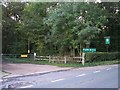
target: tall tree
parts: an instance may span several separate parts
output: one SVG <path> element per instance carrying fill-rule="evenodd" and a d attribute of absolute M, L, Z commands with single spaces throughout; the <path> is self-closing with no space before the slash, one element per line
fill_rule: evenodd
<path fill-rule="evenodd" d="M 23 17 L 22 23 L 19 30 L 26 32 L 25 34 L 26 36 L 26 41 L 27 39 L 30 45 L 31 46 L 27 49 L 32 49 L 29 51 L 33 52 L 37 52 L 41 54 L 45 53 L 46 50 L 44 50 L 46 47 L 48 45 L 44 43 L 46 43 L 45 40 L 46 37 L 45 37 L 48 31 L 49 31 L 43 19 L 47 16 L 47 12 L 46 12 L 48 7 L 53 6 L 54 8 L 55 3 L 27 3 L 23 11 L 23 14 L 24 12 L 22 19 Z"/>
<path fill-rule="evenodd" d="M 90 41 L 95 35 L 96 34 L 100 32 L 99 29 L 104 26 L 104 23 L 106 23 L 106 11 L 100 8 L 94 3 L 61 3 L 57 3 L 59 4 L 55 7 L 49 9 L 51 10 L 48 12 L 49 16 L 47 17 L 45 22 L 51 27 L 51 39 L 49 40 L 53 40 L 54 43 L 55 41 L 55 45 L 58 46 L 60 45 L 61 46 L 57 48 L 64 47 L 68 46 L 67 47 L 67 48 L 72 47 L 75 52 L 74 48 L 75 49 L 79 49 L 79 45 L 81 44 L 83 45 L 87 43 L 83 42 L 84 41 L 90 42 Z M 62 48 L 65 50 L 67 49 Z M 99 14 L 98 12 L 99 10 Z"/>
<path fill-rule="evenodd" d="M 20 44 L 20 45 L 24 45 L 19 43 L 18 45 L 17 42 L 20 42 L 20 40 L 19 40 L 21 37 L 19 33 L 20 32 L 17 32 L 16 28 L 18 21 L 19 23 L 21 18 L 23 7 L 24 9 L 24 3 L 6 2 L 8 3 L 6 3 L 4 2 L 2 6 L 2 26 L 3 24 L 2 33 L 2 44 L 3 48 L 2 49 L 3 53 L 19 53 L 20 47 L 18 47 L 19 45 Z M 20 51 L 24 53 L 24 49 L 23 49 Z"/>
<path fill-rule="evenodd" d="M 105 51 L 104 36 L 111 36 L 111 51 L 119 51 L 119 41 L 118 29 L 120 25 L 119 19 L 120 15 L 119 16 L 120 12 L 119 3 L 99 3 L 99 4 L 92 2 L 94 3 L 80 3 L 76 2 L 72 3 L 20 3 L 10 2 L 2 5 L 3 14 L 2 12 L 3 20 L 2 18 L 3 28 L 3 53 L 27 53 L 27 50 L 30 49 L 30 52 L 36 52 L 40 54 L 51 55 L 59 54 L 64 55 L 69 54 L 74 55 L 78 55 L 84 46 L 85 47 L 96 47 L 98 51 Z"/>
<path fill-rule="evenodd" d="M 111 37 L 111 42 L 109 47 L 109 51 L 120 51 L 120 44 L 119 40 L 120 38 L 119 34 L 120 34 L 119 30 L 120 26 L 120 2 L 103 2 L 97 5 L 99 6 L 99 7 L 107 11 L 107 15 L 106 16 L 108 21 L 103 28 L 104 28 L 104 32 L 103 32 L 101 39 L 98 40 L 103 43 L 101 44 L 103 45 L 99 46 L 99 50 L 105 51 L 107 49 L 101 47 L 106 45 L 104 43 L 104 38 L 102 38 L 102 37 L 109 36 Z"/>

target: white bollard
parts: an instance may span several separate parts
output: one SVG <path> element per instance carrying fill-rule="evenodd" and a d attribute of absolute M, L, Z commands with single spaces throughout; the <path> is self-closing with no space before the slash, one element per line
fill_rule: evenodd
<path fill-rule="evenodd" d="M 85 61 L 83 57 L 82 60 L 82 65 L 84 65 Z"/>
<path fill-rule="evenodd" d="M 36 54 L 35 52 L 34 55 L 34 59 L 35 61 Z"/>

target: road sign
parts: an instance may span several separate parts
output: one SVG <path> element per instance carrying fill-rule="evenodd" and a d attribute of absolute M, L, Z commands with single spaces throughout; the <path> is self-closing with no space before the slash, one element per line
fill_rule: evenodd
<path fill-rule="evenodd" d="M 22 54 L 21 56 L 22 58 L 26 58 L 29 57 L 25 54 Z"/>
<path fill-rule="evenodd" d="M 83 48 L 83 52 L 96 52 L 96 48 Z"/>
<path fill-rule="evenodd" d="M 105 44 L 110 44 L 110 38 L 106 38 L 105 40 Z"/>
<path fill-rule="evenodd" d="M 104 37 L 105 39 L 105 44 L 108 45 L 110 44 L 110 36 Z"/>

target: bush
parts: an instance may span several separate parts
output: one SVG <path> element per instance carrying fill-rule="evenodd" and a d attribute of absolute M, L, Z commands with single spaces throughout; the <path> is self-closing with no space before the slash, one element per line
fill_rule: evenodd
<path fill-rule="evenodd" d="M 108 61 L 120 59 L 119 55 L 120 57 L 120 52 L 88 52 L 90 53 L 86 53 L 85 58 L 85 59 L 87 62 L 100 61 Z"/>

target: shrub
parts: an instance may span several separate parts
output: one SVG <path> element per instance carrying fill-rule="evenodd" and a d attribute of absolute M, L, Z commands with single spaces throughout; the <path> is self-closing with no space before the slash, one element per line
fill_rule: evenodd
<path fill-rule="evenodd" d="M 86 53 L 85 58 L 85 60 L 90 62 L 97 61 L 108 61 L 120 59 L 119 55 L 120 57 L 120 52 L 88 52 L 90 53 Z"/>

